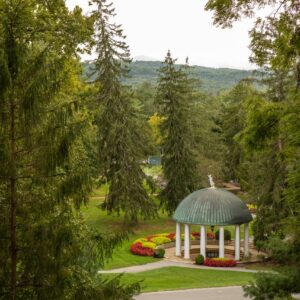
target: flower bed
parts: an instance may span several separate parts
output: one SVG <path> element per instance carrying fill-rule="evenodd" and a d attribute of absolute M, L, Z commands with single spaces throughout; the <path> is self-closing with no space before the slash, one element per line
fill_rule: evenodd
<path fill-rule="evenodd" d="M 205 267 L 206 266 L 215 267 L 235 267 L 236 265 L 236 261 L 232 259 L 220 258 L 206 258 L 204 262 Z"/>
<path fill-rule="evenodd" d="M 131 253 L 142 256 L 153 256 L 154 254 L 154 250 L 151 248 L 145 247 L 139 242 L 132 244 L 130 248 Z"/>
<path fill-rule="evenodd" d="M 170 243 L 175 241 L 176 239 L 176 234 L 174 233 L 163 233 L 161 234 L 157 234 L 148 236 L 144 238 L 140 238 L 134 241 L 131 246 L 130 249 L 131 253 L 142 256 L 153 256 L 155 251 L 154 251 L 158 246 Z M 198 232 L 194 232 L 190 235 L 191 240 L 198 240 L 201 238 L 200 237 Z M 207 238 L 210 239 L 214 239 L 215 237 L 214 233 L 210 232 L 207 233 Z M 184 238 L 184 234 L 181 235 L 181 240 L 185 239 Z"/>

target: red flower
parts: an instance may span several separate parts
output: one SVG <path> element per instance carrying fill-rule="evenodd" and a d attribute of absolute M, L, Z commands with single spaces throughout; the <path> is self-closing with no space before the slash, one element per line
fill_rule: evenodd
<path fill-rule="evenodd" d="M 172 240 L 173 242 L 175 239 L 175 233 L 171 233 L 166 236 L 166 237 Z"/>
<path fill-rule="evenodd" d="M 200 233 L 198 232 L 192 232 L 192 236 L 196 239 L 200 239 Z"/>
<path fill-rule="evenodd" d="M 142 243 L 138 242 L 139 243 L 132 244 L 130 248 L 131 253 L 142 256 L 153 256 L 154 252 L 153 249 L 144 247 L 143 248 Z"/>
<path fill-rule="evenodd" d="M 208 232 L 207 235 L 207 239 L 210 240 L 214 240 L 215 238 L 215 234 L 212 232 Z"/>
<path fill-rule="evenodd" d="M 215 267 L 232 267 L 236 266 L 236 261 L 232 259 L 226 259 L 210 258 L 206 258 L 204 262 L 205 267 L 206 266 Z"/>

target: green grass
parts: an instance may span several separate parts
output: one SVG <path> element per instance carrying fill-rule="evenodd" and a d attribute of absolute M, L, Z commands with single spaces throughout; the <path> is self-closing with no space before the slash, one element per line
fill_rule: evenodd
<path fill-rule="evenodd" d="M 220 287 L 246 284 L 253 279 L 253 273 L 237 272 L 231 271 L 206 270 L 176 267 L 168 267 L 134 274 L 124 274 L 121 281 L 126 284 L 137 282 L 143 280 L 141 283 L 142 291 L 145 292 L 167 290 L 171 290 L 195 288 Z M 108 274 L 103 276 L 107 278 L 111 278 L 117 275 Z"/>
<path fill-rule="evenodd" d="M 131 254 L 129 249 L 132 242 L 136 239 L 155 233 L 170 232 L 174 232 L 175 228 L 175 223 L 166 214 L 160 213 L 158 218 L 154 220 L 141 221 L 137 226 L 128 228 L 124 225 L 122 215 L 118 216 L 114 215 L 108 215 L 103 211 L 97 207 L 102 200 L 101 199 L 92 197 L 86 207 L 82 208 L 83 216 L 88 225 L 104 233 L 111 233 L 129 230 L 132 232 L 129 236 L 129 241 L 125 241 L 122 246 L 121 246 L 114 251 L 113 259 L 106 264 L 105 268 L 108 269 L 124 267 L 134 265 L 138 265 L 156 261 L 158 260 L 151 257 L 144 257 Z"/>
<path fill-rule="evenodd" d="M 104 184 L 102 185 L 98 188 L 93 190 L 93 192 L 91 196 L 91 198 L 104 197 L 105 197 L 106 194 L 108 190 L 108 184 Z"/>
<path fill-rule="evenodd" d="M 161 166 L 147 166 L 143 168 L 144 173 L 148 175 L 149 176 L 162 176 L 163 173 L 162 168 Z"/>
<path fill-rule="evenodd" d="M 103 186 L 101 189 L 95 190 L 87 206 L 82 208 L 83 217 L 84 217 L 88 225 L 104 233 L 111 233 L 129 230 L 132 232 L 129 236 L 129 240 L 124 242 L 121 246 L 114 251 L 113 259 L 106 264 L 105 269 L 111 269 L 143 264 L 153 262 L 158 260 L 151 257 L 144 257 L 131 254 L 129 249 L 132 242 L 136 239 L 157 233 L 175 232 L 175 223 L 167 214 L 160 212 L 158 218 L 153 220 L 141 220 L 137 226 L 128 228 L 124 225 L 122 215 L 119 216 L 115 215 L 108 215 L 97 206 L 104 200 L 102 199 L 108 186 Z M 234 236 L 234 226 L 230 226 L 225 228 L 230 230 L 232 234 L 232 239 Z M 196 225 L 191 227 L 191 231 L 199 231 L 199 226 Z M 243 229 L 241 232 L 241 237 L 243 237 Z M 218 229 L 215 226 L 215 231 Z"/>

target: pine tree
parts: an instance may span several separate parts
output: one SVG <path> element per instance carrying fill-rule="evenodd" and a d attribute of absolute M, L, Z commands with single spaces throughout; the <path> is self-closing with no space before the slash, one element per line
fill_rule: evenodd
<path fill-rule="evenodd" d="M 139 162 L 142 156 L 143 142 L 142 136 L 139 130 L 138 117 L 138 112 L 133 104 L 132 97 L 129 87 L 123 86 L 121 80 L 128 75 L 128 65 L 130 61 L 130 55 L 128 47 L 124 41 L 124 36 L 121 27 L 112 23 L 112 19 L 115 15 L 114 8 L 107 1 L 94 0 L 93 3 L 98 7 L 94 12 L 96 35 L 96 52 L 98 56 L 95 63 L 95 71 L 97 75 L 96 83 L 99 88 L 96 99 L 100 109 L 97 112 L 96 121 L 99 131 L 99 157 L 102 175 L 104 176 L 109 184 L 109 189 L 108 194 L 102 207 L 109 213 L 118 212 L 116 213 L 124 212 L 124 218 L 126 222 L 136 223 L 139 216 L 146 218 L 154 217 L 156 214 L 156 207 L 143 186 L 146 177 L 141 168 Z"/>
<path fill-rule="evenodd" d="M 81 100 L 81 90 L 84 86 L 78 81 L 80 68 L 76 59 L 76 51 L 79 45 L 89 41 L 93 30 L 90 19 L 83 17 L 79 8 L 70 13 L 62 1 L 45 1 L 12 0 L 0 2 L 0 184 L 0 299 L 130 299 L 138 289 L 137 285 L 122 287 L 119 278 L 106 282 L 97 274 L 97 270 L 110 254 L 113 246 L 121 240 L 121 236 L 107 239 L 87 228 L 76 209 L 87 199 L 92 187 L 92 161 L 88 151 L 90 123 Z"/>
<path fill-rule="evenodd" d="M 161 147 L 162 151 L 162 164 L 165 178 L 167 182 L 165 188 L 161 194 L 161 201 L 162 205 L 170 214 L 174 211 L 181 200 L 196 189 L 198 184 L 197 166 L 197 162 L 195 158 L 195 145 L 194 138 L 191 126 L 191 95 L 193 91 L 192 80 L 188 79 L 187 67 L 176 68 L 174 58 L 173 60 L 169 51 L 165 59 L 164 64 L 159 71 L 160 75 L 157 91 L 157 102 L 159 109 L 159 113 L 163 120 L 161 125 L 162 139 Z"/>

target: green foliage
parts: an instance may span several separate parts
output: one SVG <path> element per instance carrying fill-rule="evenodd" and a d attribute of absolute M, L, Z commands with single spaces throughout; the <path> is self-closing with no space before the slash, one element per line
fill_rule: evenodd
<path fill-rule="evenodd" d="M 162 141 L 161 145 L 162 153 L 162 165 L 166 182 L 166 186 L 161 193 L 161 203 L 170 215 L 174 211 L 181 200 L 196 189 L 199 182 L 196 170 L 197 163 L 195 153 L 195 143 L 190 121 L 191 105 L 190 101 L 193 91 L 193 81 L 188 78 L 187 67 L 176 70 L 171 54 L 168 51 L 164 64 L 159 71 L 160 75 L 157 92 L 157 104 L 159 109 L 159 113 L 163 120 L 160 126 L 162 134 Z"/>
<path fill-rule="evenodd" d="M 225 229 L 224 230 L 224 240 L 226 241 L 230 241 L 231 239 L 231 232 L 229 230 Z M 219 240 L 219 230 L 217 230 L 215 234 L 216 238 L 216 240 Z"/>
<path fill-rule="evenodd" d="M 135 97 L 139 100 L 142 105 L 142 107 L 143 111 L 148 118 L 154 114 L 155 112 L 154 99 L 155 101 L 155 88 L 152 84 L 147 81 L 137 85 L 134 88 L 134 93 Z M 131 63 L 131 70 L 135 68 L 135 63 Z"/>
<path fill-rule="evenodd" d="M 217 117 L 220 124 L 222 138 L 225 145 L 225 157 L 223 157 L 223 174 L 227 180 L 235 180 L 240 179 L 239 168 L 243 158 L 243 152 L 240 145 L 235 139 L 235 138 L 245 126 L 245 121 L 246 109 L 244 103 L 255 95 L 255 91 L 249 81 L 242 81 L 232 89 L 220 96 L 222 103 L 221 105 L 222 109 L 220 115 Z"/>
<path fill-rule="evenodd" d="M 244 286 L 245 295 L 253 299 L 259 300 L 263 300 L 270 299 L 268 300 L 283 299 L 291 299 L 291 292 L 296 288 L 293 274 L 271 274 L 265 273 L 267 274 L 257 274 L 255 277 L 255 282 L 251 282 L 251 284 Z"/>
<path fill-rule="evenodd" d="M 152 200 L 148 195 L 143 185 L 146 178 L 139 164 L 139 160 L 141 159 L 145 142 L 141 133 L 141 121 L 137 108 L 134 104 L 132 94 L 130 90 L 122 85 L 121 79 L 127 76 L 130 55 L 128 47 L 125 43 L 121 27 L 113 23 L 114 10 L 110 4 L 106 1 L 94 0 L 93 2 L 97 7 L 93 14 L 95 21 L 95 38 L 97 58 L 93 70 L 97 75 L 95 84 L 98 90 L 95 98 L 96 104 L 98 107 L 95 118 L 98 130 L 98 142 L 100 171 L 109 184 L 109 191 L 102 206 L 108 213 L 117 213 L 124 212 L 124 218 L 126 222 L 135 223 L 138 221 L 138 217 L 149 218 L 156 216 L 156 206 Z"/>
<path fill-rule="evenodd" d="M 299 1 L 287 0 L 283 1 L 275 0 L 236 0 L 232 1 L 220 0 L 209 0 L 206 5 L 206 9 L 214 11 L 214 23 L 223 27 L 230 27 L 234 21 L 238 20 L 244 16 L 253 16 L 257 9 L 270 5 L 274 8 L 270 14 L 265 18 L 257 17 L 254 28 L 250 32 L 251 43 L 250 46 L 252 53 L 250 60 L 260 66 L 264 66 L 272 69 L 272 71 L 292 71 L 294 74 L 294 80 L 298 89 L 300 86 L 300 72 L 299 53 L 300 49 L 299 26 L 297 22 L 300 16 Z"/>
<path fill-rule="evenodd" d="M 97 274 L 98 270 L 111 255 L 112 248 L 124 240 L 126 234 L 121 233 L 114 236 L 105 237 L 98 232 L 88 228 L 77 209 L 88 200 L 88 195 L 93 185 L 94 168 L 93 125 L 84 105 L 85 85 L 78 80 L 81 70 L 75 55 L 79 47 L 85 46 L 90 41 L 93 30 L 90 18 L 84 17 L 78 8 L 71 12 L 67 8 L 64 1 L 17 1 L 13 0 L 0 2 L 0 137 L 0 220 L 0 295 L 2 299 L 130 299 L 139 289 L 138 285 L 121 286 L 119 278 L 106 281 Z"/>
<path fill-rule="evenodd" d="M 203 265 L 204 261 L 204 256 L 202 255 L 197 255 L 195 259 L 195 263 L 198 265 Z"/>
<path fill-rule="evenodd" d="M 224 68 L 213 68 L 198 66 L 193 66 L 191 72 L 193 77 L 201 81 L 201 91 L 204 91 L 210 94 L 218 94 L 220 91 L 229 89 L 236 85 L 241 80 L 254 76 L 252 71 L 234 69 Z M 129 77 L 123 79 L 123 83 L 134 86 L 136 91 L 136 95 L 142 102 L 145 106 L 145 110 L 147 114 L 153 113 L 153 106 L 150 105 L 153 100 L 153 93 L 150 89 L 150 86 L 155 87 L 157 83 L 158 77 L 157 69 L 161 67 L 161 61 L 135 61 L 131 63 Z M 93 67 L 93 63 L 86 62 L 83 63 L 84 73 L 83 77 L 86 78 L 90 71 Z M 92 81 L 96 79 L 96 74 L 87 80 Z M 181 67 L 181 65 L 176 64 L 177 69 Z M 200 86 L 195 88 L 199 91 Z"/>
<path fill-rule="evenodd" d="M 287 268 L 281 268 L 279 274 L 262 274 L 245 290 L 253 299 L 273 299 L 290 298 L 290 292 L 300 291 L 299 280 L 300 269 L 299 260 L 299 215 L 300 211 L 299 192 L 300 173 L 299 164 L 299 147 L 300 139 L 299 130 L 300 70 L 299 55 L 300 51 L 299 28 L 300 7 L 298 1 L 288 0 L 283 1 L 275 0 L 236 0 L 232 1 L 220 0 L 208 0 L 206 9 L 214 11 L 215 23 L 224 27 L 231 26 L 232 22 L 244 16 L 254 15 L 256 9 L 272 4 L 275 10 L 265 18 L 258 17 L 254 26 L 250 33 L 252 54 L 251 61 L 266 69 L 266 79 L 267 91 L 247 100 L 244 107 L 245 115 L 244 125 L 233 139 L 238 142 L 243 153 L 239 168 L 245 173 L 241 178 L 257 206 L 257 216 L 253 227 L 255 242 L 259 247 L 265 248 L 275 261 L 289 265 Z"/>
<path fill-rule="evenodd" d="M 157 248 L 159 249 L 155 249 L 154 252 L 154 257 L 157 258 L 164 258 L 165 252 L 165 250 L 161 248 Z"/>

